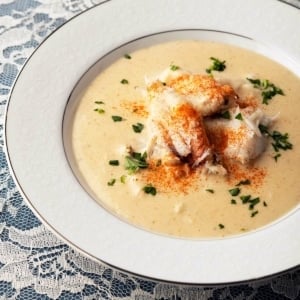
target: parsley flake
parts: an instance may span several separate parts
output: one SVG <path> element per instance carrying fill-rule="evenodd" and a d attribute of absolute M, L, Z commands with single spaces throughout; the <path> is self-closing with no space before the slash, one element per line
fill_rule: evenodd
<path fill-rule="evenodd" d="M 235 117 L 235 119 L 242 121 L 243 119 L 243 117 L 241 113 L 238 113 Z"/>
<path fill-rule="evenodd" d="M 110 160 L 109 163 L 109 165 L 116 166 L 120 165 L 119 164 L 119 160 Z"/>
<path fill-rule="evenodd" d="M 147 194 L 152 194 L 150 195 L 155 196 L 157 192 L 156 188 L 150 184 L 147 185 L 143 187 L 143 191 Z"/>
<path fill-rule="evenodd" d="M 123 79 L 119 82 L 122 84 L 129 84 L 129 81 L 127 79 Z"/>
<path fill-rule="evenodd" d="M 204 190 L 206 191 L 213 194 L 214 192 L 214 190 L 212 189 L 208 189 Z"/>
<path fill-rule="evenodd" d="M 119 122 L 124 120 L 123 117 L 115 115 L 114 115 L 112 116 L 111 116 L 114 122 Z"/>
<path fill-rule="evenodd" d="M 147 168 L 148 166 L 148 164 L 146 160 L 147 156 L 147 153 L 145 152 L 142 154 L 138 152 L 133 152 L 129 155 L 125 157 L 126 160 L 125 169 L 129 171 L 130 174 L 137 172 L 140 169 Z"/>
<path fill-rule="evenodd" d="M 94 101 L 95 104 L 100 104 L 98 105 L 103 104 L 105 103 L 102 101 Z"/>
<path fill-rule="evenodd" d="M 120 182 L 124 184 L 126 183 L 126 175 L 122 175 L 120 178 Z"/>
<path fill-rule="evenodd" d="M 179 69 L 180 67 L 176 65 L 172 65 L 174 64 L 170 65 L 170 70 L 175 71 Z"/>
<path fill-rule="evenodd" d="M 242 195 L 244 196 L 240 196 L 240 198 L 243 204 L 244 204 L 248 203 L 251 198 L 251 195 Z"/>
<path fill-rule="evenodd" d="M 98 114 L 103 114 L 106 112 L 104 111 L 106 110 L 97 108 L 95 109 L 94 110 L 94 111 L 100 113 Z"/>
<path fill-rule="evenodd" d="M 251 199 L 248 201 L 250 203 L 249 208 L 249 210 L 253 210 L 255 206 L 259 203 L 260 203 L 260 199 L 258 196 L 257 198 Z"/>
<path fill-rule="evenodd" d="M 112 179 L 108 182 L 107 183 L 108 186 L 113 186 L 115 184 L 116 180 L 114 177 L 113 179 Z"/>
<path fill-rule="evenodd" d="M 276 86 L 272 83 L 269 80 L 265 79 L 264 80 L 247 78 L 247 79 L 251 84 L 252 82 L 253 87 L 258 89 L 261 91 L 262 99 L 263 97 L 262 103 L 268 105 L 270 100 L 275 96 L 278 95 L 284 95 L 284 93 L 282 89 Z"/>
<path fill-rule="evenodd" d="M 276 152 L 275 156 L 273 156 L 274 160 L 277 162 L 279 157 L 281 157 L 281 155 L 278 151 L 283 150 L 284 151 L 293 149 L 293 145 L 289 140 L 289 134 L 287 133 L 282 134 L 281 132 L 277 131 L 269 132 L 267 126 L 262 125 L 264 124 L 259 124 L 259 129 L 261 133 L 271 138 L 272 138 L 273 142 L 271 143 L 275 152 Z"/>
<path fill-rule="evenodd" d="M 226 60 L 222 61 L 214 57 L 210 57 L 211 62 L 212 60 L 212 65 L 208 68 L 206 70 L 207 73 L 210 74 L 213 72 L 211 71 L 216 71 L 221 72 L 225 70 L 226 68 L 226 64 L 225 66 Z"/>
<path fill-rule="evenodd" d="M 231 118 L 230 112 L 228 111 L 224 111 L 226 112 L 223 112 L 220 114 L 220 118 L 221 116 L 222 118 L 230 120 Z"/>
<path fill-rule="evenodd" d="M 224 229 L 226 227 L 224 225 L 220 223 L 219 225 L 218 223 L 218 225 L 220 229 Z"/>
<path fill-rule="evenodd" d="M 237 188 L 230 189 L 229 192 L 231 195 L 231 196 L 235 196 L 239 195 L 240 191 L 240 188 L 237 187 Z"/>
<path fill-rule="evenodd" d="M 278 153 L 277 154 L 273 156 L 273 157 L 275 161 L 276 162 L 277 162 L 279 157 L 281 157 L 281 155 L 282 154 Z"/>
<path fill-rule="evenodd" d="M 236 186 L 245 185 L 250 185 L 251 183 L 252 182 L 248 179 L 244 179 L 246 180 L 241 180 L 240 182 L 236 184 Z"/>
<path fill-rule="evenodd" d="M 124 54 L 124 58 L 129 59 L 133 58 L 128 54 Z"/>
<path fill-rule="evenodd" d="M 251 213 L 251 217 L 253 217 L 258 214 L 258 211 L 257 210 Z"/>
<path fill-rule="evenodd" d="M 144 125 L 141 123 L 136 123 L 138 124 L 133 124 L 132 127 L 134 132 L 137 133 L 141 133 L 144 128 Z"/>

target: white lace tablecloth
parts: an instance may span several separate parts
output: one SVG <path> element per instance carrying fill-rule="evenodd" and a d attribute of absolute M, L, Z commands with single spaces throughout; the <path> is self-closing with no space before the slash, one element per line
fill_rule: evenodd
<path fill-rule="evenodd" d="M 95 5 L 100 4 L 104 0 L 0 0 L 0 155 L 0 299 L 114 299 L 134 299 L 139 300 L 162 299 L 166 300 L 203 299 L 268 299 L 272 300 L 281 299 L 300 299 L 300 268 L 294 269 L 273 277 L 257 281 L 228 286 L 218 286 L 214 287 L 174 285 L 161 282 L 150 281 L 120 272 L 95 261 L 90 260 L 49 232 L 28 207 L 20 195 L 9 173 L 5 156 L 3 150 L 3 134 L 4 112 L 14 80 L 27 59 L 38 45 L 53 31 L 75 15 Z M 300 7 L 300 0 L 290 0 L 285 2 Z"/>

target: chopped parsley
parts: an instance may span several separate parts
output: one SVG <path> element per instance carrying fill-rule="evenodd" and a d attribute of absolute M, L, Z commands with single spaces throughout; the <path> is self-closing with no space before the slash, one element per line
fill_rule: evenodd
<path fill-rule="evenodd" d="M 235 117 L 235 119 L 242 121 L 243 119 L 243 117 L 241 113 L 238 113 Z"/>
<path fill-rule="evenodd" d="M 109 181 L 107 183 L 108 186 L 113 186 L 115 184 L 116 180 L 114 177 L 113 179 L 112 179 Z"/>
<path fill-rule="evenodd" d="M 124 184 L 125 184 L 126 180 L 126 175 L 122 175 L 120 178 L 120 182 Z"/>
<path fill-rule="evenodd" d="M 119 160 L 110 160 L 109 163 L 109 165 L 115 166 L 119 166 Z"/>
<path fill-rule="evenodd" d="M 244 196 L 240 196 L 240 198 L 243 204 L 249 204 L 249 210 L 253 210 L 255 206 L 259 203 L 260 203 L 260 198 L 258 197 L 254 198 L 253 199 L 251 195 L 242 195 Z"/>
<path fill-rule="evenodd" d="M 97 104 L 101 105 L 99 104 L 104 104 L 104 102 L 102 101 L 96 101 L 93 103 Z"/>
<path fill-rule="evenodd" d="M 226 112 L 223 112 L 220 114 L 220 118 L 221 116 L 222 118 L 230 120 L 231 118 L 230 112 L 228 111 L 224 111 Z"/>
<path fill-rule="evenodd" d="M 105 112 L 105 110 L 104 109 L 96 108 L 95 107 L 94 111 L 99 113 L 100 114 L 104 114 Z"/>
<path fill-rule="evenodd" d="M 231 204 L 237 204 L 236 200 L 235 199 L 231 199 Z"/>
<path fill-rule="evenodd" d="M 132 127 L 134 132 L 137 133 L 141 133 L 144 128 L 144 125 L 141 123 L 136 123 L 138 124 L 133 124 Z"/>
<path fill-rule="evenodd" d="M 278 153 L 277 154 L 273 156 L 274 160 L 277 162 L 279 157 L 281 157 L 281 155 L 282 154 Z"/>
<path fill-rule="evenodd" d="M 212 189 L 208 189 L 204 190 L 206 191 L 213 194 L 214 192 L 214 190 Z"/>
<path fill-rule="evenodd" d="M 264 200 L 263 202 L 263 206 L 266 207 L 268 206 L 266 202 Z"/>
<path fill-rule="evenodd" d="M 219 225 L 218 223 L 218 225 L 220 229 L 224 229 L 226 227 L 224 225 L 220 223 Z"/>
<path fill-rule="evenodd" d="M 123 117 L 115 115 L 114 115 L 112 116 L 111 116 L 114 122 L 120 122 L 124 120 Z"/>
<path fill-rule="evenodd" d="M 212 60 L 212 65 L 208 68 L 206 70 L 207 73 L 210 74 L 213 72 L 211 71 L 216 71 L 220 72 L 224 71 L 226 67 L 225 62 L 226 64 L 226 61 L 222 61 L 214 57 L 210 57 L 211 62 Z"/>
<path fill-rule="evenodd" d="M 229 192 L 231 195 L 231 196 L 235 196 L 239 195 L 240 191 L 240 188 L 236 187 L 237 188 L 230 189 Z"/>
<path fill-rule="evenodd" d="M 279 150 L 283 150 L 285 151 L 293 148 L 293 146 L 288 140 L 289 136 L 288 133 L 283 134 L 278 131 L 273 131 L 273 133 L 269 136 L 271 136 L 274 142 L 272 143 L 273 149 L 274 147 L 275 152 L 279 152 Z"/>
<path fill-rule="evenodd" d="M 147 156 L 147 153 L 145 152 L 142 154 L 138 152 L 133 152 L 129 155 L 125 157 L 126 160 L 125 169 L 129 171 L 129 173 L 134 173 L 140 169 L 147 168 L 148 166 L 148 164 L 146 160 Z"/>
<path fill-rule="evenodd" d="M 246 180 L 241 180 L 240 182 L 236 184 L 236 186 L 245 185 L 250 185 L 251 183 L 252 182 L 248 179 L 244 179 Z"/>
<path fill-rule="evenodd" d="M 244 204 L 248 203 L 251 198 L 251 195 L 242 195 L 244 196 L 240 196 L 240 198 L 243 204 Z"/>
<path fill-rule="evenodd" d="M 143 187 L 143 191 L 147 194 L 152 194 L 150 195 L 155 196 L 157 192 L 156 188 L 150 184 L 147 185 Z"/>
<path fill-rule="evenodd" d="M 265 79 L 264 80 L 247 78 L 247 79 L 253 86 L 261 91 L 261 94 L 263 99 L 262 103 L 268 105 L 270 100 L 275 96 L 278 95 L 284 95 L 284 93 L 282 89 L 276 86 L 272 83 L 269 80 Z"/>
<path fill-rule="evenodd" d="M 271 143 L 275 152 L 276 152 L 275 156 L 273 156 L 276 162 L 281 155 L 278 151 L 283 150 L 284 151 L 293 149 L 293 145 L 289 140 L 289 134 L 287 133 L 282 134 L 281 132 L 277 131 L 269 132 L 267 126 L 262 125 L 264 124 L 259 124 L 259 129 L 261 133 L 271 138 L 272 138 L 273 142 Z"/>
<path fill-rule="evenodd" d="M 248 201 L 250 203 L 249 208 L 249 210 L 253 210 L 255 206 L 259 203 L 260 203 L 260 199 L 258 196 L 257 198 L 251 199 Z"/>
<path fill-rule="evenodd" d="M 127 79 L 123 79 L 119 82 L 122 84 L 129 84 L 129 81 Z"/>
<path fill-rule="evenodd" d="M 128 54 L 126 54 L 128 53 L 124 54 L 124 58 L 129 59 L 133 58 Z"/>
<path fill-rule="evenodd" d="M 170 70 L 175 71 L 179 69 L 180 67 L 176 65 L 172 65 L 174 64 L 170 65 Z"/>
<path fill-rule="evenodd" d="M 251 213 L 251 217 L 253 217 L 258 214 L 258 211 L 257 210 Z"/>
<path fill-rule="evenodd" d="M 284 133 L 284 134 L 276 130 L 272 131 L 274 132 L 269 132 L 268 127 L 262 124 L 259 124 L 258 127 L 261 133 L 271 138 L 273 141 L 272 145 L 274 150 L 276 153 L 273 157 L 277 163 L 278 158 L 282 155 L 278 152 L 281 150 L 283 150 L 284 151 L 293 149 L 293 145 L 289 140 L 289 135 L 288 133 Z"/>

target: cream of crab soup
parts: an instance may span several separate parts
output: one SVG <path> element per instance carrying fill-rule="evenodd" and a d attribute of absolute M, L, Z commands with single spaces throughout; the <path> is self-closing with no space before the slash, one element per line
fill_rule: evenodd
<path fill-rule="evenodd" d="M 300 80 L 284 67 L 261 55 L 238 47 L 212 42 L 183 40 L 164 43 L 130 53 L 126 53 L 97 76 L 86 89 L 78 105 L 72 127 L 72 145 L 77 167 L 98 201 L 119 217 L 139 227 L 158 233 L 182 237 L 218 237 L 237 234 L 264 226 L 281 217 L 299 204 L 300 188 L 298 181 L 300 177 L 299 125 Z"/>

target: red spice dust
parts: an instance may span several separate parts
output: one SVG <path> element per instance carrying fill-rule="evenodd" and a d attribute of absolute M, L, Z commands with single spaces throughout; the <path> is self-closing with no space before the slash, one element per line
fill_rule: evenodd
<path fill-rule="evenodd" d="M 140 173 L 143 181 L 151 183 L 154 186 L 159 190 L 163 192 L 170 192 L 181 193 L 186 194 L 190 192 L 192 188 L 197 189 L 196 181 L 199 180 L 199 169 L 195 169 L 191 168 L 188 164 L 184 164 L 170 165 L 162 164 L 158 165 L 156 161 L 150 161 L 148 169 L 144 170 Z"/>
<path fill-rule="evenodd" d="M 146 108 L 146 106 L 144 102 L 142 101 L 122 101 L 120 105 L 131 112 L 139 116 L 143 117 L 147 117 L 149 113 Z"/>

